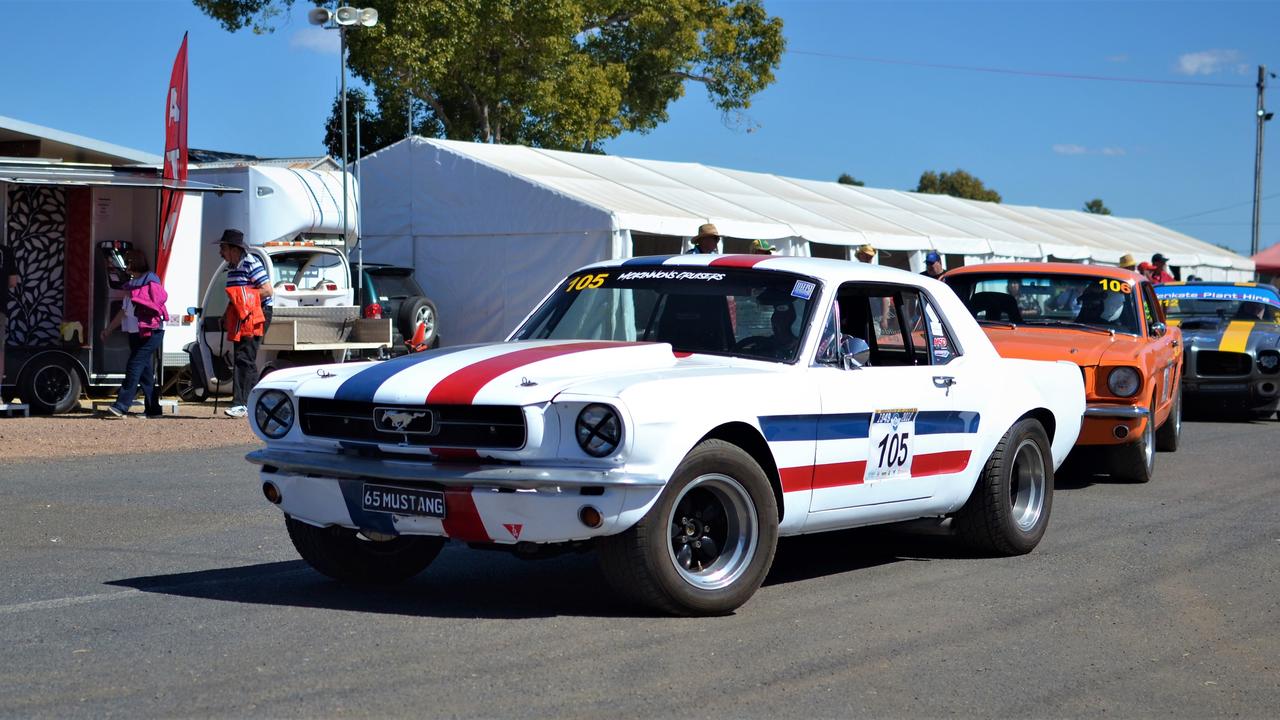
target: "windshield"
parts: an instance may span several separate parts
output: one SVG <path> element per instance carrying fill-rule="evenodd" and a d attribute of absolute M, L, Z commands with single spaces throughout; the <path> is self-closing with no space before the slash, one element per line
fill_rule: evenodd
<path fill-rule="evenodd" d="M 1275 323 L 1280 321 L 1280 297 L 1270 288 L 1254 286 L 1217 285 L 1213 286 L 1156 286 L 1156 292 L 1169 318 L 1211 317 L 1222 319 L 1250 320 Z"/>
<path fill-rule="evenodd" d="M 349 286 L 345 268 L 339 255 L 334 252 L 318 250 L 307 250 L 271 254 L 273 285 L 283 282 L 295 284 L 300 290 L 320 289 L 322 283 L 331 282 L 344 289 Z"/>
<path fill-rule="evenodd" d="M 1001 273 L 997 274 L 963 274 L 944 278 L 977 320 L 1016 325 L 1079 325 L 1132 334 L 1141 334 L 1134 286 L 1127 281 L 1086 275 Z"/>
<path fill-rule="evenodd" d="M 728 355 L 794 363 L 819 289 L 816 280 L 775 272 L 715 268 L 655 266 L 636 268 L 618 267 L 584 272 L 569 277 L 515 334 L 514 339 L 579 339 L 668 342 L 675 351 Z"/>

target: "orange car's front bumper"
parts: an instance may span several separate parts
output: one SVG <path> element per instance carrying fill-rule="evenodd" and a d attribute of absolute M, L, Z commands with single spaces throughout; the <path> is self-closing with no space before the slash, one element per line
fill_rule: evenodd
<path fill-rule="evenodd" d="M 1149 414 L 1146 408 L 1140 406 L 1096 403 L 1087 404 L 1077 445 L 1121 445 L 1139 441 L 1146 429 L 1146 423 L 1150 421 Z"/>

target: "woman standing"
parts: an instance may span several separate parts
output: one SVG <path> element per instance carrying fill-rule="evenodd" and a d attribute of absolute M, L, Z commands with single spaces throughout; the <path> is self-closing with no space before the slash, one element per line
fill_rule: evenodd
<path fill-rule="evenodd" d="M 122 328 L 128 335 L 130 351 L 125 377 L 116 400 L 108 409 L 104 417 L 110 419 L 123 417 L 128 413 L 140 386 L 144 396 L 144 411 L 147 418 L 159 417 L 162 413 L 156 389 L 153 364 L 155 355 L 163 345 L 164 323 L 169 317 L 166 308 L 167 294 L 158 276 L 152 272 L 145 256 L 140 250 L 131 249 L 125 252 L 126 268 L 132 279 L 125 284 L 126 295 L 120 309 L 102 332 L 103 341 L 117 328 Z"/>

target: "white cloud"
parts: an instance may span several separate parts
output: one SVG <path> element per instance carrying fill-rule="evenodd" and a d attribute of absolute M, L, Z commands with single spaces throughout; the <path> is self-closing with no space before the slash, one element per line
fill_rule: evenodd
<path fill-rule="evenodd" d="M 1105 61 L 1113 63 L 1125 63 L 1129 61 L 1130 57 L 1126 54 L 1121 53 L 1105 57 Z"/>
<path fill-rule="evenodd" d="M 1180 74 L 1192 76 L 1212 75 L 1228 71 L 1238 72 L 1243 65 L 1238 51 L 1234 50 L 1216 49 L 1184 54 L 1179 57 L 1175 71 Z"/>
<path fill-rule="evenodd" d="M 1052 151 L 1057 154 L 1064 155 L 1100 155 L 1104 156 L 1115 157 L 1127 155 L 1127 151 L 1123 148 L 1119 147 L 1113 147 L 1091 148 L 1075 144 L 1053 144 Z"/>
<path fill-rule="evenodd" d="M 311 26 L 296 31 L 290 39 L 290 47 L 302 49 L 325 54 L 337 54 L 340 49 L 340 39 L 337 31 L 327 30 L 320 27 Z"/>

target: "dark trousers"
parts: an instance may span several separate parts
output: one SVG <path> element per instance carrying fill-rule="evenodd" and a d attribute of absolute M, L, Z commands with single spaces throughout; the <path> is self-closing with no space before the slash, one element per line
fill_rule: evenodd
<path fill-rule="evenodd" d="M 156 354 L 163 346 L 164 331 L 157 331 L 144 338 L 138 333 L 127 333 L 130 349 L 130 355 L 127 362 L 125 378 L 113 407 L 123 412 L 128 412 L 133 403 L 140 387 L 144 397 L 144 411 L 146 415 L 153 416 L 162 414 L 155 385 L 154 360 Z"/>
<path fill-rule="evenodd" d="M 233 406 L 239 406 L 246 405 L 248 394 L 257 383 L 259 378 L 256 362 L 263 337 L 248 337 L 233 343 Z M 265 321 L 263 328 L 264 337 L 271 321 L 272 311 L 271 306 L 264 306 L 263 310 Z"/>

